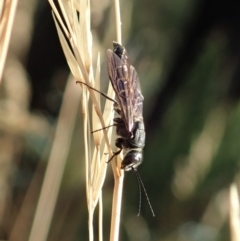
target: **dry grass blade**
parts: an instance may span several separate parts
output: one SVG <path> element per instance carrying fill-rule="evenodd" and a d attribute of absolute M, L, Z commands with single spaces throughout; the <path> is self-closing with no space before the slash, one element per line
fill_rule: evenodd
<path fill-rule="evenodd" d="M 114 172 L 114 178 L 115 184 L 114 182 L 113 202 L 112 207 L 111 226 L 110 237 L 110 241 L 118 241 L 119 237 L 120 217 L 121 212 L 122 194 L 124 177 L 124 173 L 122 169 L 118 167 L 118 172 Z M 117 39 L 118 43 L 122 43 L 121 34 L 121 30 L 120 7 L 119 0 L 114 0 L 115 9 L 116 27 Z M 121 163 L 120 156 L 118 156 L 118 161 L 117 166 L 119 167 L 121 166 L 120 161 Z"/>
<path fill-rule="evenodd" d="M 0 83 L 2 79 L 2 77 L 3 71 L 6 58 L 12 29 L 14 19 L 18 0 L 5 0 L 7 1 L 2 0 L 0 4 L 0 54 L 1 52 L 0 59 Z"/>
<path fill-rule="evenodd" d="M 237 188 L 236 184 L 232 184 L 230 188 L 229 212 L 230 216 L 230 227 L 231 241 L 239 241 L 240 239 L 240 230 L 239 232 L 240 224 L 240 214 L 239 201 L 239 197 Z"/>
<path fill-rule="evenodd" d="M 61 182 L 64 169 L 70 144 L 78 107 L 80 98 L 80 92 L 76 90 L 71 79 L 68 83 L 65 92 L 57 126 L 56 131 L 55 138 L 51 152 L 42 188 L 34 220 L 29 239 L 31 241 L 42 241 L 46 240 L 49 230 L 54 209 L 56 202 L 59 189 Z"/>

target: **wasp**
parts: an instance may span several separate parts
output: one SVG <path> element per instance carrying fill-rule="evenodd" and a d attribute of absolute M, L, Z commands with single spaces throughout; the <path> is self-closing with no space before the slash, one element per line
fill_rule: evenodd
<path fill-rule="evenodd" d="M 117 102 L 114 102 L 114 110 L 118 113 L 120 117 L 114 118 L 114 124 L 116 127 L 116 132 L 119 137 L 116 140 L 115 144 L 119 149 L 119 151 L 115 152 L 113 156 L 110 160 L 116 155 L 120 154 L 122 150 L 124 157 L 121 164 L 121 168 L 126 171 L 134 170 L 139 184 L 140 199 L 139 212 L 140 215 L 141 199 L 141 192 L 140 183 L 142 186 L 144 191 L 153 215 L 155 215 L 146 191 L 141 179 L 137 171 L 137 167 L 143 162 L 143 149 L 145 145 L 145 131 L 143 117 L 143 104 L 144 98 L 142 94 L 139 79 L 136 70 L 131 64 L 126 49 L 117 42 L 113 42 L 113 50 L 107 50 L 107 66 L 109 78 L 116 95 Z"/>
<path fill-rule="evenodd" d="M 113 50 L 107 50 L 107 66 L 109 78 L 116 94 L 117 102 L 114 103 L 114 110 L 121 116 L 113 119 L 116 129 L 116 133 L 120 137 L 116 139 L 115 145 L 119 148 L 119 151 L 115 152 L 113 157 L 123 151 L 123 155 L 124 157 L 120 167 L 126 171 L 134 170 L 142 163 L 143 157 L 142 151 L 145 145 L 145 131 L 143 119 L 143 102 L 144 98 L 142 94 L 138 76 L 136 70 L 130 63 L 127 52 L 120 44 L 113 42 Z"/>
<path fill-rule="evenodd" d="M 119 151 L 115 152 L 108 162 L 110 162 L 115 156 L 120 154 L 123 150 L 123 159 L 120 167 L 125 171 L 134 171 L 138 180 L 140 196 L 139 212 L 140 214 L 141 200 L 141 190 L 140 183 L 143 188 L 151 210 L 154 217 L 155 216 L 146 191 L 141 179 L 137 171 L 137 167 L 143 162 L 143 149 L 145 145 L 145 130 L 143 118 L 143 104 L 144 98 L 142 94 L 139 79 L 136 70 L 131 64 L 126 50 L 123 46 L 116 42 L 113 42 L 113 50 L 109 49 L 107 51 L 107 65 L 108 75 L 116 95 L 116 101 L 105 94 L 89 86 L 88 87 L 96 91 L 106 98 L 114 102 L 114 109 L 119 116 L 113 119 L 113 126 L 116 126 L 116 132 L 119 137 L 116 139 L 115 144 Z M 77 82 L 84 84 L 86 84 L 78 81 Z"/>

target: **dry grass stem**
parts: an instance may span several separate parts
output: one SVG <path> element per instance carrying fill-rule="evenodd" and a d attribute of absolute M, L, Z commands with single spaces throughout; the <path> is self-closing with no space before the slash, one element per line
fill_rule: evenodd
<path fill-rule="evenodd" d="M 120 7 L 119 0 L 114 0 L 115 12 L 115 16 L 116 22 L 115 20 L 116 25 L 116 29 L 117 41 L 118 43 L 122 44 L 122 37 L 121 24 L 122 26 L 121 20 Z"/>
<path fill-rule="evenodd" d="M 240 239 L 240 214 L 239 201 L 239 197 L 237 188 L 236 184 L 232 184 L 230 187 L 230 196 L 229 205 L 230 223 L 230 227 L 231 241 L 239 241 Z"/>
<path fill-rule="evenodd" d="M 106 175 L 107 162 L 112 153 L 109 139 L 111 139 L 113 128 L 104 129 L 91 135 L 90 130 L 94 130 L 102 128 L 111 124 L 114 117 L 113 105 L 110 101 L 106 101 L 103 111 L 101 112 L 100 95 L 93 90 L 82 85 L 82 108 L 84 132 L 85 155 L 86 177 L 86 188 L 89 217 L 89 240 L 93 240 L 93 218 L 95 206 L 99 203 L 99 229 L 102 230 L 102 208 L 101 191 Z M 53 0 L 48 0 L 52 7 L 54 19 L 61 44 L 68 63 L 73 75 L 78 81 L 86 83 L 89 86 L 100 90 L 100 56 L 97 57 L 97 67 L 93 72 L 92 48 L 92 36 L 90 26 L 90 0 L 72 1 L 57 0 L 62 14 L 58 12 Z M 111 161 L 115 182 L 113 202 L 113 210 L 111 232 L 111 240 L 118 240 L 120 213 L 122 190 L 123 173 L 120 169 L 119 160 L 117 166 L 115 161 Z M 121 24 L 120 17 L 119 2 L 115 0 L 115 6 L 117 33 L 117 39 L 121 44 Z M 115 95 L 110 84 L 107 95 L 113 99 Z M 102 240 L 102 232 L 99 232 L 99 240 Z"/>
<path fill-rule="evenodd" d="M 110 237 L 110 241 L 118 241 L 119 237 L 120 217 L 121 211 L 122 195 L 124 176 L 124 171 L 120 168 L 121 166 L 121 162 L 122 156 L 121 154 L 121 159 L 119 155 L 117 160 L 118 172 L 114 172 L 114 183 L 113 202 L 112 207 L 111 226 Z M 115 14 L 116 30 L 117 40 L 121 45 L 122 41 L 121 32 L 121 28 L 120 7 L 119 0 L 115 0 L 114 2 L 115 6 Z"/>
<path fill-rule="evenodd" d="M 113 199 L 112 211 L 111 228 L 110 237 L 110 241 L 117 241 L 119 238 L 119 231 L 120 221 L 121 209 L 122 197 L 122 193 L 123 185 L 124 175 L 122 175 L 120 176 L 115 178 L 114 188 Z"/>
<path fill-rule="evenodd" d="M 37 208 L 29 238 L 29 241 L 43 241 L 47 240 L 49 230 L 56 202 L 59 189 L 61 182 L 66 161 L 71 141 L 74 125 L 76 119 L 77 111 L 79 104 L 80 96 L 80 92 L 76 90 L 75 86 L 72 82 L 72 77 L 66 87 L 63 99 L 63 103 L 61 109 L 58 122 L 57 124 L 55 137 L 52 149 L 50 154 L 49 161 L 44 179 L 42 188 L 39 199 Z"/>
<path fill-rule="evenodd" d="M 10 39 L 14 20 L 18 0 L 2 0 L 0 4 L 0 54 L 0 83 L 1 83 L 3 72 L 5 62 L 7 54 Z"/>

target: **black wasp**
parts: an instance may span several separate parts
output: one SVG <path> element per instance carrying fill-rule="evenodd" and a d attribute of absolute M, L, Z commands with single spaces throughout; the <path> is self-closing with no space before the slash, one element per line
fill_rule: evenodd
<path fill-rule="evenodd" d="M 140 195 L 139 212 L 140 214 L 141 200 L 141 192 L 140 183 L 142 186 L 144 191 L 153 215 L 155 216 L 148 197 L 145 188 L 137 171 L 137 167 L 142 163 L 143 156 L 142 151 L 145 145 L 145 131 L 143 119 L 143 102 L 144 98 L 142 94 L 137 73 L 134 67 L 131 64 L 127 52 L 123 46 L 116 42 L 113 42 L 113 50 L 107 50 L 107 59 L 108 75 L 116 95 L 117 101 L 112 99 L 105 94 L 87 85 L 88 87 L 96 91 L 108 99 L 114 102 L 114 110 L 121 116 L 113 119 L 114 123 L 113 126 L 116 126 L 116 131 L 119 138 L 117 138 L 115 144 L 119 149 L 110 159 L 110 161 L 123 150 L 124 157 L 120 167 L 126 171 L 131 170 L 135 172 L 138 182 Z M 85 83 L 78 81 L 76 83 L 81 83 L 86 85 Z"/>
<path fill-rule="evenodd" d="M 114 125 L 116 126 L 116 130 L 118 137 L 115 144 L 120 150 L 114 153 L 113 157 L 123 151 L 124 158 L 120 167 L 126 171 L 135 170 L 141 164 L 143 155 L 142 154 L 142 150 L 145 145 L 145 132 L 142 114 L 143 108 L 143 101 L 144 99 L 141 90 L 136 70 L 130 63 L 126 50 L 119 44 L 113 41 L 113 50 L 107 50 L 108 74 L 117 98 L 117 104 L 115 101 L 114 107 L 115 111 L 121 116 L 114 119 Z"/>
<path fill-rule="evenodd" d="M 154 217 L 155 216 L 144 186 L 138 173 L 136 168 L 142 163 L 143 156 L 142 151 L 145 145 L 145 131 L 143 119 L 143 102 L 144 98 L 141 92 L 141 89 L 137 73 L 135 69 L 131 64 L 126 49 L 118 43 L 113 42 L 113 50 L 107 50 L 107 60 L 108 74 L 117 98 L 117 102 L 114 100 L 114 110 L 121 116 L 114 119 L 114 124 L 116 127 L 116 131 L 119 138 L 117 138 L 115 144 L 120 150 L 114 153 L 113 157 L 110 160 L 116 155 L 123 151 L 124 157 L 120 167 L 126 171 L 133 170 L 135 173 L 138 181 L 140 194 L 139 214 L 140 214 L 141 200 L 141 193 L 140 182 L 143 188 L 151 210 Z"/>

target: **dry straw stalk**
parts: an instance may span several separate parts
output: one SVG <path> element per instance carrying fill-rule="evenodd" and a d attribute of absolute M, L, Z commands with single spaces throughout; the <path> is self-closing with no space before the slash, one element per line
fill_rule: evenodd
<path fill-rule="evenodd" d="M 7 54 L 10 39 L 14 20 L 18 0 L 5 0 L 7 1 L 2 0 L 1 2 L 0 0 L 0 54 L 0 83 L 1 83 L 3 72 L 5 62 Z"/>
<path fill-rule="evenodd" d="M 112 128 L 91 134 L 90 130 L 98 129 L 110 125 L 114 117 L 113 104 L 107 100 L 103 111 L 101 111 L 100 97 L 93 90 L 82 85 L 82 109 L 84 133 L 85 155 L 86 179 L 86 185 L 87 201 L 89 216 L 88 225 L 89 223 L 89 241 L 94 240 L 93 229 L 93 216 L 96 205 L 99 204 L 99 240 L 103 240 L 102 235 L 102 196 L 101 191 L 106 176 L 107 162 L 112 154 L 110 143 L 112 132 Z M 70 0 L 58 0 L 59 8 L 57 8 L 53 0 L 48 0 L 53 10 L 53 15 L 59 37 L 64 53 L 73 76 L 78 81 L 86 83 L 88 86 L 99 89 L 100 83 L 100 54 L 97 58 L 97 68 L 93 71 L 92 44 L 92 37 L 90 27 L 90 0 L 82 0 L 78 1 Z M 123 172 L 120 167 L 121 160 L 119 158 L 117 162 L 111 161 L 115 182 L 113 196 L 112 219 L 110 238 L 111 241 L 118 241 L 123 181 Z M 40 241 L 46 240 L 54 207 L 53 204 L 48 211 L 49 215 L 48 222 L 43 222 L 41 215 L 46 207 L 48 201 L 41 197 L 47 192 L 47 186 L 43 185 L 37 211 L 29 240 Z M 119 2 L 115 1 L 117 39 L 121 44 L 121 28 Z M 39 221 L 46 226 L 42 231 L 41 238 L 35 239 L 37 234 L 35 231 Z M 111 86 L 109 85 L 107 95 L 114 99 L 114 92 Z M 52 164 L 50 159 L 44 182 L 47 182 L 48 174 L 48 170 Z M 59 183 L 57 186 L 52 186 L 56 195 L 54 199 L 56 198 L 59 187 Z M 72 84 L 80 91 L 77 85 L 72 80 Z M 60 179 L 56 181 L 60 183 Z"/>

